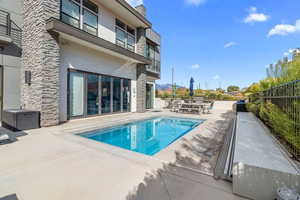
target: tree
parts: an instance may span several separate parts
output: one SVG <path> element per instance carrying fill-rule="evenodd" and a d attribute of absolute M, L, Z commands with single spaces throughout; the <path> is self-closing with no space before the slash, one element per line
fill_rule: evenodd
<path fill-rule="evenodd" d="M 238 91 L 241 89 L 237 86 L 231 85 L 233 86 L 229 86 L 227 89 L 227 92 L 233 92 Z"/>
<path fill-rule="evenodd" d="M 216 91 L 222 93 L 223 93 L 225 92 L 226 91 L 221 88 L 217 88 Z"/>

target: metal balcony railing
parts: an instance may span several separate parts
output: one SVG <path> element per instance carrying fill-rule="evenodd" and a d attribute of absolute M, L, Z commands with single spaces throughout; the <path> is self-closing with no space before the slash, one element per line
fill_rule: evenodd
<path fill-rule="evenodd" d="M 14 43 L 18 46 L 21 47 L 22 33 L 22 31 L 20 27 L 16 25 L 16 23 L 15 22 L 11 20 L 10 13 L 6 12 L 7 11 L 0 10 L 0 36 L 6 36 L 11 38 L 13 42 Z"/>
<path fill-rule="evenodd" d="M 0 35 L 5 36 L 10 36 L 10 14 L 8 12 L 0 10 Z"/>

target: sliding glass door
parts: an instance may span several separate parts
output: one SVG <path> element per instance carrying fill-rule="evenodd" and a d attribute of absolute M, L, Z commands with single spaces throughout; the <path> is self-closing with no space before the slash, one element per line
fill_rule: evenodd
<path fill-rule="evenodd" d="M 95 115 L 99 114 L 99 84 L 98 75 L 92 74 L 88 74 L 87 77 L 87 115 Z"/>
<path fill-rule="evenodd" d="M 119 78 L 113 78 L 113 112 L 120 112 L 121 110 L 121 79 Z"/>
<path fill-rule="evenodd" d="M 123 85 L 123 91 L 122 89 L 123 95 L 122 94 L 123 99 L 123 112 L 129 112 L 130 110 L 130 81 L 128 79 L 124 79 L 123 82 L 122 87 Z"/>
<path fill-rule="evenodd" d="M 70 72 L 69 83 L 69 100 L 70 116 L 72 117 L 76 117 L 83 116 L 84 114 L 84 74 L 80 72 Z"/>
<path fill-rule="evenodd" d="M 93 116 L 101 114 L 106 114 L 124 112 L 130 112 L 130 80 L 120 78 L 85 72 L 76 71 L 70 70 L 69 74 L 68 99 L 68 114 L 69 118 L 73 118 Z"/>
<path fill-rule="evenodd" d="M 111 111 L 111 77 L 103 76 L 102 75 L 101 84 L 102 88 L 101 89 L 101 101 L 102 107 L 101 109 L 103 114 L 107 113 L 110 113 Z"/>
<path fill-rule="evenodd" d="M 153 96 L 153 85 L 151 84 L 146 84 L 146 109 L 153 109 L 153 99 L 154 101 Z"/>
<path fill-rule="evenodd" d="M 3 66 L 0 65 L 0 120 L 2 120 L 3 103 Z"/>

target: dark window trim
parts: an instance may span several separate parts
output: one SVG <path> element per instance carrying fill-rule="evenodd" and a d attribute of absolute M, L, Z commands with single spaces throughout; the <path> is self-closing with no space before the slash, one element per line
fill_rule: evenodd
<path fill-rule="evenodd" d="M 62 6 L 62 1 L 64 0 L 60 0 L 60 21 L 62 21 L 67 24 L 84 31 L 85 32 L 95 36 L 98 37 L 99 29 L 99 9 L 98 5 L 94 4 L 97 6 L 98 10 L 97 14 L 93 11 L 88 8 L 79 2 L 78 2 L 75 0 L 69 0 L 73 2 L 78 6 L 79 6 L 79 19 L 77 19 L 64 12 L 63 13 Z M 97 28 L 94 27 L 86 23 L 84 23 L 84 18 L 83 20 L 84 14 L 83 16 L 84 10 L 85 9 L 93 14 L 95 14 L 96 15 L 97 19 Z M 79 27 L 74 26 L 71 24 L 67 23 L 62 20 L 62 14 L 63 14 L 73 19 L 78 21 L 79 23 Z M 96 29 L 96 35 L 90 33 L 84 30 L 83 27 L 81 29 L 81 14 L 82 16 L 82 24 L 90 27 Z"/>
<path fill-rule="evenodd" d="M 129 25 L 128 25 L 117 18 L 115 20 L 115 27 L 116 37 L 115 42 L 117 45 L 122 47 L 132 52 L 135 52 L 136 44 L 136 32 L 135 28 L 133 28 Z M 125 34 L 125 41 L 123 41 L 117 38 L 117 29 L 119 29 L 119 30 L 124 32 Z M 128 44 L 128 37 L 130 36 L 134 38 L 134 45 L 132 45 Z M 125 27 L 124 28 L 117 25 L 117 23 L 118 21 L 123 24 L 124 24 Z M 132 33 L 128 32 L 128 27 L 133 30 L 135 34 L 133 35 Z M 124 47 L 122 44 L 122 46 L 117 43 L 117 41 L 122 41 L 120 42 L 124 43 Z M 131 49 L 127 47 L 129 46 L 133 47 L 133 50 L 131 50 Z"/>
<path fill-rule="evenodd" d="M 67 118 L 68 120 L 77 119 L 81 119 L 99 116 L 111 115 L 123 113 L 130 113 L 131 111 L 131 103 L 132 103 L 131 99 L 132 95 L 131 90 L 131 79 L 125 78 L 109 75 L 86 71 L 74 69 L 68 69 L 67 81 Z M 83 73 L 84 77 L 84 114 L 79 116 L 72 117 L 70 111 L 70 72 L 76 72 Z M 130 93 L 129 100 L 128 111 L 123 111 L 123 99 L 121 99 L 121 111 L 117 112 L 113 112 L 113 100 L 112 102 L 113 94 L 113 78 L 117 78 L 121 80 L 122 83 L 124 79 L 129 81 L 129 85 Z M 87 97 L 86 99 L 87 91 L 87 75 L 89 74 L 93 74 L 98 76 L 98 82 L 99 92 L 99 113 L 95 115 L 87 115 L 87 108 L 86 110 L 87 104 Z M 102 113 L 101 102 L 102 93 L 101 92 L 102 86 L 102 82 L 100 81 L 103 76 L 109 77 L 111 82 L 111 96 L 110 107 L 111 109 L 109 113 Z M 123 84 L 121 84 L 121 95 L 122 97 L 123 88 Z"/>

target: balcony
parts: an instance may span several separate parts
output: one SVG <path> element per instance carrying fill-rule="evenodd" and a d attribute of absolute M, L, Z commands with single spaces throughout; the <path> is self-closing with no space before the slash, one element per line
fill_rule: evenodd
<path fill-rule="evenodd" d="M 55 18 L 50 18 L 47 22 L 46 27 L 47 31 L 57 33 L 61 35 L 59 36 L 68 40 L 75 42 L 84 46 L 86 46 L 108 54 L 114 56 L 137 63 L 147 64 L 151 64 L 151 60 L 143 56 L 133 52 L 118 45 L 103 39 L 73 26 L 59 20 Z"/>
<path fill-rule="evenodd" d="M 0 46 L 6 46 L 12 43 L 13 43 L 20 48 L 21 48 L 21 40 L 22 32 L 20 28 L 11 20 L 10 15 L 8 12 L 1 10 L 0 11 Z"/>
<path fill-rule="evenodd" d="M 153 59 L 151 64 L 146 66 L 147 74 L 149 76 L 155 79 L 160 79 L 161 68 L 161 64 L 160 61 L 154 60 Z"/>

